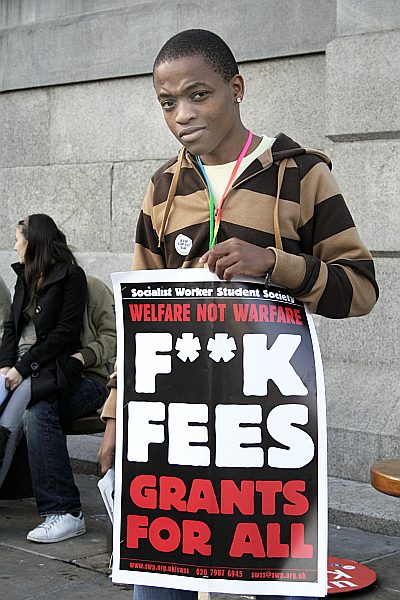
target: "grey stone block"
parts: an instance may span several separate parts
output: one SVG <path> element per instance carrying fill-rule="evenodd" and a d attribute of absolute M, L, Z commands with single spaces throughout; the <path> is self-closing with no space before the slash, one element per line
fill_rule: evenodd
<path fill-rule="evenodd" d="M 142 0 L 53 0 L 16 0 L 1 0 L 0 5 L 0 28 L 9 28 L 50 19 L 74 15 L 79 15 L 87 13 L 128 7 L 133 6 L 142 2 Z"/>
<path fill-rule="evenodd" d="M 240 65 L 240 70 L 245 79 L 245 94 L 241 109 L 244 123 L 257 133 L 263 133 L 271 137 L 280 132 L 284 132 L 298 141 L 310 147 L 323 148 L 327 141 L 324 135 L 325 125 L 325 112 L 324 108 L 325 98 L 324 82 L 325 78 L 325 58 L 323 54 L 279 59 Z"/>
<path fill-rule="evenodd" d="M 324 366 L 327 408 L 327 419 L 328 427 L 333 429 L 338 428 L 353 430 L 376 434 L 391 434 L 400 438 L 400 421 L 397 417 L 400 400 L 400 393 L 397 380 L 392 367 L 382 367 L 376 366 L 372 363 L 368 365 L 353 365 L 349 368 L 346 362 L 339 363 L 327 362 Z"/>
<path fill-rule="evenodd" d="M 176 6 L 162 0 L 137 4 L 131 7 L 50 20 L 45 20 L 12 29 L 4 30 L 2 34 L 7 40 L 4 70 L 4 89 L 16 89 L 137 74 L 151 71 L 153 60 L 166 37 L 175 33 L 176 21 Z M 156 13 L 158 26 L 154 27 L 154 17 Z M 32 70 L 32 61 L 36 67 Z M 28 55 L 31 60 L 25 60 Z"/>
<path fill-rule="evenodd" d="M 382 431 L 385 437 L 385 445 L 384 443 L 381 458 L 395 455 L 400 457 L 400 387 L 398 381 L 398 373 L 392 373 L 392 378 L 393 386 L 391 398 L 389 398 L 389 388 L 385 394 L 386 423 Z M 394 450 L 392 437 L 394 437 L 397 442 L 398 447 Z"/>
<path fill-rule="evenodd" d="M 1 276 L 12 293 L 15 284 L 16 276 L 15 272 L 11 269 L 10 264 L 17 262 L 17 257 L 16 253 L 11 250 L 7 251 L 2 249 L 0 252 L 0 272 Z"/>
<path fill-rule="evenodd" d="M 84 2 L 81 0 L 52 0 L 49 4 L 48 0 L 35 0 L 35 21 L 74 15 L 79 15 L 87 13 L 118 9 L 131 7 L 136 5 L 142 3 L 142 0 L 84 0 Z"/>
<path fill-rule="evenodd" d="M 114 167 L 113 183 L 112 206 L 112 248 L 113 252 L 132 252 L 134 244 L 137 220 L 150 178 L 157 169 L 162 165 L 163 161 L 138 161 L 131 163 L 117 163 Z"/>
<path fill-rule="evenodd" d="M 154 158 L 162 158 L 166 159 L 175 154 L 178 144 L 166 126 L 152 84 L 152 80 L 149 76 L 88 83 L 79 85 L 63 86 L 54 89 L 53 94 L 51 126 L 51 162 L 56 163 L 143 160 Z"/>
<path fill-rule="evenodd" d="M 86 13 L 77 14 L 80 6 L 73 2 L 59 3 L 49 9 L 42 0 L 34 17 L 28 10 L 26 16 L 17 14 L 2 17 L 2 25 L 26 23 L 21 26 L 3 30 L 2 36 L 6 39 L 3 88 L 5 90 L 149 73 L 158 50 L 167 39 L 180 30 L 195 27 L 213 28 L 231 45 L 239 61 L 243 61 L 324 51 L 328 41 L 334 37 L 336 24 L 335 4 L 326 0 L 285 0 L 278 5 L 272 0 L 249 0 L 244 11 L 242 0 L 222 0 L 218 3 L 208 0 L 198 5 L 188 1 L 117 2 L 105 7 L 103 1 L 98 8 L 110 8 L 93 12 L 95 3 L 90 2 Z M 31 62 L 24 59 L 31 56 L 36 69 L 31 68 Z"/>
<path fill-rule="evenodd" d="M 380 436 L 369 432 L 358 431 L 353 429 L 328 428 L 328 472 L 329 476 L 362 482 L 369 482 L 369 477 L 370 466 L 379 456 Z"/>
<path fill-rule="evenodd" d="M 336 29 L 336 8 L 335 3 L 324 0 L 283 0 L 278 3 L 273 0 L 249 0 L 244 4 L 242 0 L 221 0 L 217 2 L 206 0 L 199 4 L 187 0 L 179 4 L 178 19 L 178 31 L 193 27 L 212 29 L 228 43 L 239 61 L 243 61 L 324 51 L 328 41 L 334 38 Z"/>
<path fill-rule="evenodd" d="M 76 254 L 80 265 L 84 268 L 85 272 L 91 275 L 97 276 L 101 279 L 112 289 L 111 273 L 116 272 L 122 272 L 130 270 L 132 257 L 132 252 L 128 253 L 106 252 L 84 252 Z"/>
<path fill-rule="evenodd" d="M 330 362 L 324 364 L 327 405 L 328 443 L 328 470 L 330 476 L 367 482 L 370 477 L 369 473 L 371 464 L 380 459 L 399 456 L 400 448 L 400 393 L 398 385 L 397 371 L 390 367 L 378 367 L 372 364 L 363 366 L 349 365 L 345 363 L 337 364 Z"/>
<path fill-rule="evenodd" d="M 400 457 L 400 437 L 397 432 L 397 435 L 389 435 L 385 432 L 381 437 L 380 444 L 380 451 L 379 456 L 375 460 L 391 459 Z M 399 425 L 398 415 L 399 411 L 396 406 L 396 410 L 389 417 L 389 418 L 393 425 L 394 429 L 398 431 Z M 388 423 L 387 429 L 391 428 Z M 395 422 L 396 418 L 398 420 Z"/>
<path fill-rule="evenodd" d="M 400 261 L 395 258 L 377 258 L 375 262 L 377 273 L 377 278 L 380 288 L 380 297 L 377 304 L 370 315 L 363 317 L 341 320 L 334 320 L 319 318 L 315 318 L 321 350 L 324 361 L 332 361 L 336 363 L 345 362 L 349 367 L 349 373 L 353 364 L 366 365 L 386 365 L 398 370 L 400 326 L 397 303 L 400 295 Z"/>
<path fill-rule="evenodd" d="M 4 68 L 6 57 L 6 37 L 2 35 L 1 34 L 1 28 L 0 30 L 0 91 L 4 89 L 4 88 L 5 66 Z"/>
<path fill-rule="evenodd" d="M 398 233 L 400 229 L 400 212 L 398 208 L 398 199 L 400 195 L 400 181 L 398 175 L 400 168 L 400 140 L 380 140 L 382 141 L 345 142 L 330 144 L 326 149 L 333 162 L 333 173 L 342 191 L 358 229 L 362 239 L 369 249 L 373 251 L 400 251 L 400 242 Z"/>
<path fill-rule="evenodd" d="M 25 216 L 37 212 L 50 214 L 65 233 L 68 241 L 74 250 L 109 250 L 111 225 L 110 215 L 111 173 L 110 165 L 90 164 L 85 165 L 0 169 L 0 196 L 3 202 L 2 223 L 0 234 L 0 247 L 5 250 L 13 248 L 16 222 Z"/>
<path fill-rule="evenodd" d="M 398 0 L 387 0 L 383 2 L 380 0 L 337 0 L 337 31 L 338 35 L 343 36 L 354 35 L 363 33 L 397 29 L 400 29 L 400 13 Z"/>
<path fill-rule="evenodd" d="M 49 125 L 50 121 L 50 91 L 45 89 L 38 89 L 0 94 L 0 167 L 9 167 L 41 164 L 45 165 L 49 163 L 50 147 Z"/>
<path fill-rule="evenodd" d="M 398 100 L 398 89 L 400 89 L 400 30 L 339 38 L 328 44 L 326 57 L 327 61 L 326 97 L 328 120 L 326 132 L 333 140 L 362 139 L 392 137 L 400 137 L 400 104 Z"/>
<path fill-rule="evenodd" d="M 35 21 L 35 0 L 1 0 L 0 5 L 0 29 L 12 27 Z"/>

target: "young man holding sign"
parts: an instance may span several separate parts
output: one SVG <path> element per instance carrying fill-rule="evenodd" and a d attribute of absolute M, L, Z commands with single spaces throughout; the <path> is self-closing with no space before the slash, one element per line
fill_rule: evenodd
<path fill-rule="evenodd" d="M 330 159 L 320 152 L 304 148 L 281 133 L 274 138 L 251 133 L 242 123 L 239 109 L 244 95 L 244 82 L 230 49 L 217 35 L 203 30 L 189 30 L 176 35 L 163 46 L 156 59 L 153 72 L 154 87 L 168 127 L 182 145 L 179 155 L 160 168 L 151 179 L 138 223 L 133 263 L 133 270 L 151 269 L 207 267 L 221 279 L 229 280 L 236 275 L 259 277 L 289 290 L 291 295 L 308 303 L 310 311 L 333 318 L 341 318 L 366 314 L 372 309 L 378 295 L 372 258 L 360 240 L 349 212 L 330 172 Z M 107 426 L 99 457 L 104 472 L 113 464 L 115 441 L 115 391 L 111 392 L 103 413 Z M 191 600 L 197 597 L 197 592 L 135 586 L 134 600 Z"/>

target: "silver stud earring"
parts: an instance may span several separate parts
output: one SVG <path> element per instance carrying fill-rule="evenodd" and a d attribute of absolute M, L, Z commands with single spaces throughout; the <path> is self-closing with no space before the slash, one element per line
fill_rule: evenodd
<path fill-rule="evenodd" d="M 241 97 L 237 97 L 236 100 L 236 102 L 240 104 L 242 102 L 242 98 Z"/>

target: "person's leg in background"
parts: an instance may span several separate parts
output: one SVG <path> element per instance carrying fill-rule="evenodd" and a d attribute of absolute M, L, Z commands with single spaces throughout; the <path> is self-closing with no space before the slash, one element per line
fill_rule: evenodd
<path fill-rule="evenodd" d="M 38 401 L 26 410 L 23 419 L 25 433 L 27 441 L 32 484 L 36 500 L 39 515 L 46 517 L 46 521 L 28 534 L 30 540 L 40 542 L 55 542 L 84 533 L 86 529 L 81 511 L 80 494 L 75 484 L 67 447 L 67 441 L 60 422 L 57 402 Z M 83 377 L 80 388 L 70 399 L 70 412 L 72 420 L 95 411 L 103 405 L 107 392 L 105 388 L 93 380 Z M 66 515 L 65 519 L 53 518 L 60 515 Z"/>
<path fill-rule="evenodd" d="M 198 592 L 185 590 L 178 590 L 166 588 L 150 587 L 148 586 L 134 585 L 133 600 L 198 600 Z"/>
<path fill-rule="evenodd" d="M 23 427 L 22 422 L 22 418 L 31 397 L 31 380 L 29 376 L 15 389 L 3 413 L 0 418 L 0 424 L 11 431 L 5 447 L 5 452 L 2 464 L 0 468 L 0 487 L 1 487 L 8 472 L 10 467 L 17 447 L 21 439 Z"/>

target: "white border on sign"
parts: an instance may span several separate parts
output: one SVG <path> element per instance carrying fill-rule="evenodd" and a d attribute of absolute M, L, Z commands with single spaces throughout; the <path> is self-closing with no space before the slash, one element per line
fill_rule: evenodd
<path fill-rule="evenodd" d="M 121 284 L 141 283 L 196 282 L 221 282 L 216 275 L 204 269 L 165 269 L 119 272 L 111 274 L 114 290 L 117 330 L 117 358 L 119 377 L 117 392 L 115 483 L 112 582 L 122 584 L 132 584 L 207 592 L 220 592 L 238 594 L 290 595 L 326 597 L 327 591 L 327 532 L 328 528 L 327 509 L 327 446 L 325 390 L 320 350 L 313 319 L 306 306 L 307 319 L 314 353 L 317 392 L 318 440 L 318 537 L 317 582 L 255 581 L 247 581 L 222 579 L 214 580 L 166 574 L 121 570 L 119 566 L 120 562 L 121 498 L 123 427 L 123 412 L 124 388 L 123 384 L 124 362 L 123 309 L 122 301 Z M 235 277 L 233 281 L 264 283 L 259 278 Z"/>

